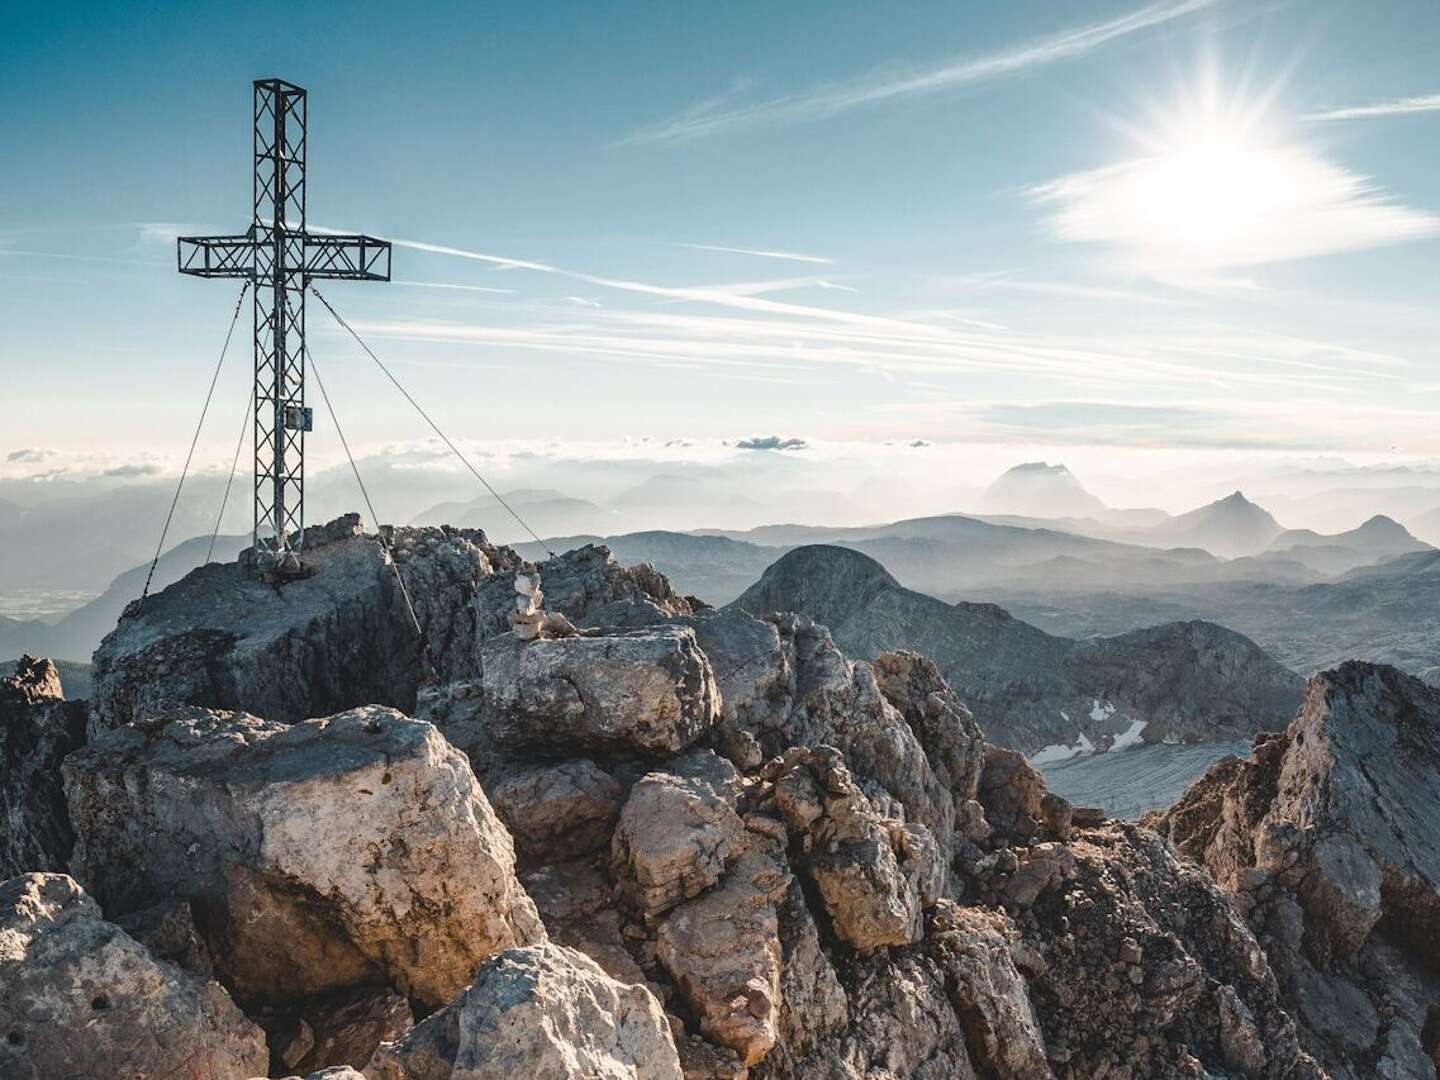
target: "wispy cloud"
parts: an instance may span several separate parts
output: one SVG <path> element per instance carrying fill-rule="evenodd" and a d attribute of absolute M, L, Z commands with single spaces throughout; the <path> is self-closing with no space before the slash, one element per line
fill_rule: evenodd
<path fill-rule="evenodd" d="M 1211 282 L 1214 271 L 1383 246 L 1440 234 L 1440 216 L 1400 204 L 1371 181 L 1298 146 L 1257 147 L 1199 146 L 1132 160 L 1100 169 L 1072 174 L 1029 189 L 1029 197 L 1048 212 L 1044 224 L 1054 240 L 1105 245 L 1131 270 L 1176 283 L 1191 279 Z"/>
<path fill-rule="evenodd" d="M 1074 282 L 1028 279 L 1004 273 L 986 273 L 971 275 L 940 275 L 931 279 L 931 288 L 943 292 L 959 291 L 968 292 L 1003 291 L 1047 295 L 1086 301 L 1107 300 L 1130 304 L 1136 303 L 1174 305 L 1186 305 L 1194 301 L 1134 289 Z"/>
<path fill-rule="evenodd" d="M 698 250 L 727 253 L 816 264 L 833 264 L 836 260 L 826 257 L 785 251 L 752 249 L 717 245 L 682 243 L 677 246 Z"/>
<path fill-rule="evenodd" d="M 1386 117 L 1440 111 L 1440 93 L 1404 98 L 1358 106 L 1330 109 L 1306 114 L 1301 118 L 1308 121 L 1337 121 L 1378 117 Z"/>
<path fill-rule="evenodd" d="M 937 66 L 896 73 L 873 73 L 848 81 L 820 86 L 812 91 L 741 106 L 729 106 L 733 93 L 688 109 L 680 115 L 636 131 L 620 141 L 619 145 L 689 140 L 756 125 L 808 121 L 832 116 L 855 108 L 974 85 L 1083 54 L 1119 38 L 1175 20 L 1212 6 L 1215 0 L 1160 0 L 1118 17 L 1034 39 L 987 54 L 956 56 Z"/>
<path fill-rule="evenodd" d="M 501 294 L 514 295 L 518 290 L 502 288 L 465 284 L 392 279 L 391 284 L 403 286 L 444 290 L 453 290 L 495 294 Z"/>

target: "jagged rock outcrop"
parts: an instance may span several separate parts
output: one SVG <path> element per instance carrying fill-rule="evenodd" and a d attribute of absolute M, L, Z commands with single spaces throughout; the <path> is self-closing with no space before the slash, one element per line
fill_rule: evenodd
<path fill-rule="evenodd" d="M 873 658 L 893 650 L 915 650 L 933 659 L 948 683 L 973 712 L 990 741 L 1030 753 L 1088 745 L 1103 750 L 1118 741 L 1225 741 L 1283 724 L 1299 702 L 1302 680 L 1240 634 L 1206 621 L 1175 623 L 1082 642 L 1054 636 L 1013 617 L 996 605 L 964 602 L 953 605 L 903 587 L 876 560 L 844 546 L 812 545 L 789 551 L 730 607 L 757 614 L 781 610 L 803 613 L 828 626 L 837 644 L 853 657 Z"/>
<path fill-rule="evenodd" d="M 930 831 L 923 825 L 883 819 L 856 784 L 841 754 L 832 747 L 796 747 L 767 765 L 761 777 L 774 783 L 773 804 L 798 846 L 806 873 L 815 883 L 836 933 L 855 948 L 865 952 L 879 947 L 910 944 L 921 936 L 921 911 L 941 897 L 946 885 L 945 865 Z"/>
<path fill-rule="evenodd" d="M 65 871 L 73 840 L 60 774 L 60 763 L 68 753 L 84 744 L 86 719 L 84 703 L 64 701 L 58 670 L 50 660 L 22 657 L 14 674 L 0 679 L 0 880 L 29 871 Z"/>
<path fill-rule="evenodd" d="M 515 877 L 513 847 L 464 759 L 432 726 L 384 708 L 370 707 L 288 726 L 249 716 L 191 708 L 104 734 L 65 764 L 66 791 L 78 835 L 73 872 L 111 913 L 128 913 L 174 895 L 191 901 L 218 977 L 245 1003 L 291 1003 L 365 985 L 387 985 L 434 1008 L 464 989 L 479 962 L 499 950 L 544 939 L 534 907 Z"/>
<path fill-rule="evenodd" d="M 1299 713 L 1284 732 L 1258 737 L 1250 758 L 1220 761 L 1188 790 L 1176 805 L 1150 822 L 1231 891 L 1261 941 L 1306 1032 L 1306 1043 L 1336 1076 L 1427 1076 L 1440 1062 L 1440 1025 L 1434 1004 L 1440 997 L 1440 690 L 1387 666 L 1351 662 L 1311 678 Z"/>
<path fill-rule="evenodd" d="M 97 903 L 66 875 L 36 873 L 13 877 L 0 884 L 0 1075 L 25 1080 L 75 1076 L 116 1077 L 207 1076 L 238 1079 L 266 1074 L 269 1059 L 263 1032 L 246 1018 L 219 985 L 158 960 L 117 926 L 103 919 Z"/>
<path fill-rule="evenodd" d="M 140 705 L 141 722 L 104 734 L 66 765 L 79 875 L 157 951 L 212 970 L 266 1029 L 275 1072 L 353 1063 L 408 997 L 426 1018 L 364 1065 L 369 1080 L 486 1075 L 746 1077 L 1121 1078 L 1241 1075 L 1316 1080 L 1268 958 L 1226 894 L 1147 830 L 1113 824 L 1050 793 L 1019 751 L 985 745 L 975 719 L 932 662 L 906 650 L 855 661 L 805 615 L 702 610 L 649 570 L 621 571 L 601 548 L 564 555 L 532 569 L 453 531 L 394 531 L 395 559 L 414 587 L 421 624 L 438 626 L 434 675 L 377 676 L 360 691 L 411 692 L 426 723 L 373 706 L 320 720 L 296 721 L 331 692 L 325 680 L 372 649 L 363 629 L 390 601 L 381 574 L 349 596 L 336 596 L 322 558 L 308 584 L 332 597 L 276 635 L 247 638 L 286 671 L 291 649 L 314 665 L 310 684 L 275 695 L 225 650 L 210 657 L 218 677 L 187 661 L 148 670 L 141 652 L 114 651 L 106 700 Z M 195 708 L 155 714 L 143 671 L 168 693 L 225 686 L 283 710 L 265 719 Z M 331 559 L 390 571 L 352 534 L 331 541 Z M 172 602 L 163 594 L 114 639 L 151 631 Z M 518 568 L 526 583 L 528 638 L 509 632 Z M 550 637 L 539 587 L 577 630 Z"/>
<path fill-rule="evenodd" d="M 673 1038 L 658 1002 L 643 986 L 627 985 L 611 979 L 585 955 L 552 943 L 501 952 L 480 968 L 473 983 L 455 1001 L 421 1023 L 399 1041 L 382 1045 L 364 1071 L 369 1080 L 451 1080 L 458 1077 L 534 1077 L 552 1080 L 680 1080 L 683 1076 Z"/>
<path fill-rule="evenodd" d="M 305 530 L 303 549 L 307 576 L 276 587 L 258 580 L 243 555 L 236 563 L 204 565 L 160 593 L 131 604 L 95 653 L 90 725 L 97 730 L 116 726 L 176 703 L 245 710 L 285 724 L 366 704 L 386 704 L 413 713 L 417 688 L 426 678 L 441 682 L 478 677 L 477 645 L 509 628 L 508 617 L 514 610 L 514 572 L 529 565 L 511 549 L 490 544 L 481 530 L 440 527 L 385 527 L 388 551 L 354 514 Z M 641 600 L 663 616 L 692 611 L 651 568 L 622 569 L 604 548 L 589 547 L 540 563 L 550 608 L 574 620 L 594 607 Z M 391 560 L 405 583 L 424 637 L 417 639 Z"/>

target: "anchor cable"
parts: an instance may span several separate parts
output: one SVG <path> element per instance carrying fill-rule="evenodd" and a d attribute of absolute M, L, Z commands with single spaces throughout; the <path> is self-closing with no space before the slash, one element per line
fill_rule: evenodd
<path fill-rule="evenodd" d="M 247 403 L 240 433 L 225 490 L 210 541 L 205 562 L 210 563 L 213 553 L 238 466 L 238 462 L 243 448 L 245 434 L 248 429 L 254 397 L 247 391 Z"/>
<path fill-rule="evenodd" d="M 315 378 L 330 417 L 348 460 L 371 518 L 375 523 L 378 538 L 391 566 L 413 624 L 422 641 L 424 636 L 409 593 L 375 511 L 369 495 L 328 394 L 318 367 L 306 345 L 304 349 L 307 363 Z"/>
<path fill-rule="evenodd" d="M 524 519 L 477 470 L 374 352 L 319 291 L 312 283 L 310 289 L 344 330 L 348 332 L 445 444 L 485 488 L 552 558 L 556 554 Z"/>
<path fill-rule="evenodd" d="M 234 330 L 238 322 L 241 306 L 250 283 L 247 279 L 242 286 L 229 327 L 205 399 L 197 426 L 159 539 L 154 557 L 147 573 L 141 599 L 147 597 L 179 499 L 206 417 Z"/>

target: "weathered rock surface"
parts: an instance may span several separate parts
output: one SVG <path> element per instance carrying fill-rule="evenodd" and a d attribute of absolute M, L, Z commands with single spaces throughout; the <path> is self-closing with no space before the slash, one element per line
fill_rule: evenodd
<path fill-rule="evenodd" d="M 584 955 L 553 943 L 505 951 L 488 960 L 458 999 L 420 1024 L 399 1041 L 382 1045 L 364 1071 L 369 1080 L 455 1080 L 462 1077 L 531 1077 L 546 1080 L 681 1080 L 682 1074 L 674 1041 L 659 1004 L 645 987 L 616 982 Z"/>
<path fill-rule="evenodd" d="M 80 1076 L 107 1077 L 204 1076 L 237 1080 L 266 1074 L 268 1058 L 263 1032 L 246 1018 L 220 986 L 156 959 L 118 927 L 102 918 L 98 905 L 68 876 L 40 873 L 17 876 L 0 885 L 0 1075 L 27 1080 Z"/>
<path fill-rule="evenodd" d="M 525 642 L 510 636 L 493 639 L 481 652 L 483 729 L 494 746 L 510 751 L 564 746 L 583 751 L 632 751 L 644 754 L 675 754 L 689 745 L 714 722 L 720 709 L 712 668 L 690 630 L 679 627 L 658 627 L 609 635 Z"/>
<path fill-rule="evenodd" d="M 510 548 L 490 544 L 481 530 L 440 527 L 384 527 L 389 552 L 354 514 L 305 530 L 303 550 L 308 576 L 276 588 L 257 580 L 243 553 L 238 563 L 205 565 L 160 593 L 129 606 L 94 655 L 91 725 L 96 730 L 119 725 L 175 703 L 244 710 L 285 724 L 366 704 L 385 704 L 413 713 L 417 689 L 426 678 L 442 683 L 478 677 L 477 645 L 509 629 L 515 571 L 529 565 Z M 607 603 L 643 601 L 663 617 L 692 610 L 651 567 L 621 568 L 605 548 L 589 547 L 539 564 L 550 608 L 574 620 Z M 418 639 L 390 562 L 392 557 L 408 591 L 423 634 Z"/>
<path fill-rule="evenodd" d="M 659 958 L 698 1017 L 699 1028 L 710 1040 L 735 1051 L 744 1066 L 756 1064 L 775 1043 L 778 1032 L 782 964 L 776 903 L 789 888 L 789 874 L 782 863 L 756 846 L 744 854 L 717 888 L 674 909 L 660 925 L 657 940 Z"/>
<path fill-rule="evenodd" d="M 62 758 L 84 743 L 86 716 L 83 703 L 64 701 L 58 670 L 50 660 L 21 657 L 14 674 L 0 679 L 0 879 L 31 871 L 65 871 L 73 841 L 60 773 Z"/>
<path fill-rule="evenodd" d="M 815 749 L 795 748 L 768 765 L 763 775 L 774 782 L 774 801 L 792 837 L 799 838 L 805 871 L 815 883 L 837 934 L 862 952 L 880 947 L 910 944 L 921 937 L 921 910 L 939 899 L 945 886 L 945 866 L 931 833 L 924 826 L 883 819 L 857 785 L 839 752 L 827 746 Z"/>
<path fill-rule="evenodd" d="M 578 758 L 562 762 L 518 766 L 492 774 L 487 780 L 487 796 L 514 839 L 521 860 L 548 862 L 583 855 L 606 846 L 620 811 L 624 790 L 615 778 L 588 759 Z"/>
<path fill-rule="evenodd" d="M 740 852 L 745 826 L 734 808 L 739 788 L 739 777 L 732 765 L 709 750 L 691 753 L 671 763 L 667 770 L 648 773 L 634 785 L 621 813 L 612 844 L 615 874 L 641 913 L 652 917 L 716 884 Z"/>
<path fill-rule="evenodd" d="M 1440 691 L 1392 668 L 1353 661 L 1311 678 L 1299 713 L 1283 733 L 1257 737 L 1251 757 L 1218 762 L 1168 811 L 1151 819 L 1156 827 L 1232 892 L 1263 944 L 1306 1031 L 1306 1043 L 1336 1076 L 1421 1076 L 1434 1067 L 1440 1038 L 1430 1003 L 1440 999 L 1440 750 Z"/>
<path fill-rule="evenodd" d="M 602 548 L 568 553 L 536 568 L 456 530 L 395 530 L 389 535 L 429 640 L 433 676 L 415 656 L 391 679 L 364 628 L 392 602 L 373 539 L 335 534 L 330 558 L 364 567 L 370 583 L 248 642 L 308 685 L 281 691 L 275 718 L 182 711 L 107 734 L 66 766 L 77 829 L 76 870 L 153 948 L 197 968 L 208 963 L 269 1031 L 272 1069 L 298 1072 L 359 1061 L 409 997 L 427 1018 L 364 1064 L 369 1080 L 501 1075 L 716 1078 L 1107 1078 L 1241 1076 L 1319 1080 L 1276 970 L 1232 897 L 1148 830 L 1113 824 L 1052 794 L 1018 751 L 985 745 L 975 719 L 929 659 L 887 645 L 866 662 L 845 656 L 826 629 L 802 615 L 703 610 L 648 568 L 621 570 Z M 162 688 L 234 686 L 269 699 L 228 649 L 172 665 L 164 646 L 158 667 L 118 648 L 109 687 L 147 717 Z M 332 695 L 326 681 L 350 663 L 374 666 L 360 693 L 414 696 L 428 725 L 376 708 L 294 724 Z M 1376 1040 L 1398 1038 L 1392 1015 L 1423 1010 L 1430 983 L 1374 944 L 1386 920 L 1382 917 L 1356 959 L 1393 973 L 1398 1003 L 1374 1007 Z M 169 601 L 132 614 L 116 641 L 152 625 Z M 310 587 L 335 589 L 347 577 L 317 559 Z M 519 595 L 532 641 L 506 632 Z M 544 603 L 569 620 L 551 635 Z M 1406 1051 L 1435 1042 L 1418 1027 Z M 1276 917 L 1276 940 L 1301 924 Z M 849 602 L 838 578 L 826 601 Z"/>
<path fill-rule="evenodd" d="M 152 723 L 109 731 L 65 763 L 66 789 L 79 836 L 73 870 L 110 911 L 124 914 L 176 895 L 194 904 L 218 976 L 244 1002 L 287 1002 L 380 982 L 431 1006 L 443 1005 L 466 985 L 479 962 L 499 950 L 544 939 L 543 927 L 514 873 L 513 847 L 464 759 L 431 725 L 374 706 L 288 727 L 246 715 L 186 709 Z"/>
<path fill-rule="evenodd" d="M 989 741 L 1032 753 L 1049 746 L 1074 746 L 1082 735 L 1102 750 L 1139 723 L 1138 737 L 1148 740 L 1224 741 L 1283 724 L 1299 702 L 1302 680 L 1241 635 L 1213 623 L 1197 621 L 1165 625 L 1083 642 L 1048 634 L 992 604 L 946 602 L 903 587 L 878 562 L 857 550 L 812 544 L 787 552 L 730 606 L 756 614 L 778 611 L 800 612 L 828 626 L 839 645 L 855 658 L 875 658 L 888 651 L 912 649 L 928 655 L 976 716 Z"/>

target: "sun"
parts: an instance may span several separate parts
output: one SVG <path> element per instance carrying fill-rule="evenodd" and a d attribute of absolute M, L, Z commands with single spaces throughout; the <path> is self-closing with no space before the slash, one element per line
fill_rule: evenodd
<path fill-rule="evenodd" d="M 1395 243 L 1440 233 L 1440 217 L 1407 207 L 1380 189 L 1372 178 L 1351 171 L 1331 160 L 1310 135 L 1273 107 L 1280 84 L 1250 95 L 1243 84 L 1227 84 L 1216 66 L 1176 93 L 1168 107 L 1154 99 L 1142 109 L 1146 118 L 1138 124 L 1112 116 L 1108 118 L 1130 145 L 1127 154 L 1114 164 L 1069 174 L 1027 190 L 1031 198 L 1048 209 L 1043 226 L 1057 240 L 1100 245 L 1109 250 L 1109 269 L 1184 284 L 1251 285 L 1250 277 L 1229 277 L 1227 270 Z"/>
<path fill-rule="evenodd" d="M 1241 131 L 1207 126 L 1201 129 L 1183 132 L 1152 155 L 1131 164 L 1127 184 L 1136 229 L 1163 243 L 1174 252 L 1205 263 L 1246 244 L 1246 240 L 1292 208 L 1303 193 L 1310 169 L 1301 157 L 1288 148 L 1252 143 Z"/>

